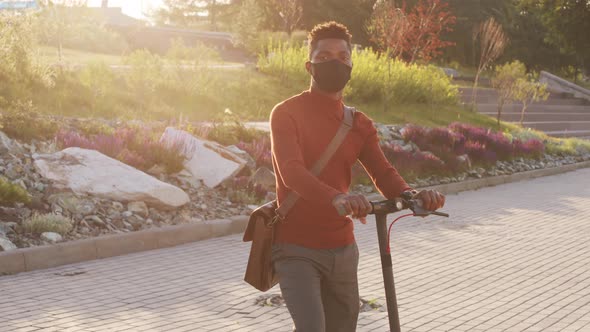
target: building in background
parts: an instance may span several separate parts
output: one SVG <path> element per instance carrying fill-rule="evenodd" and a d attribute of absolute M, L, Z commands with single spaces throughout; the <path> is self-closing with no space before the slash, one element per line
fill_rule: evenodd
<path fill-rule="evenodd" d="M 19 0 L 0 0 L 0 10 L 18 10 L 33 9 L 37 9 L 40 7 L 38 6 L 37 1 L 31 0 L 27 1 Z"/>

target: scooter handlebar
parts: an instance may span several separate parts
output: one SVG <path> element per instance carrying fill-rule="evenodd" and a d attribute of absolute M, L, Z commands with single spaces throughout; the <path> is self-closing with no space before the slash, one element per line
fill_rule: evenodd
<path fill-rule="evenodd" d="M 396 198 L 391 200 L 375 201 L 370 202 L 372 209 L 369 214 L 373 214 L 377 215 L 382 214 L 388 214 L 398 212 L 406 209 L 410 209 L 414 214 L 415 216 L 419 216 L 424 217 L 430 215 L 434 215 L 446 217 L 449 217 L 449 214 L 443 212 L 426 210 L 422 206 L 422 201 L 418 199 L 413 199 L 407 200 L 403 198 Z M 341 216 L 347 214 L 341 212 Z"/>

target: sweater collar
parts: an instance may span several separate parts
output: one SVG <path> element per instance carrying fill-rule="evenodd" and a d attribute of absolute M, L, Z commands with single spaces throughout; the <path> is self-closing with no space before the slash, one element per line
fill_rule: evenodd
<path fill-rule="evenodd" d="M 343 103 L 342 98 L 336 100 L 320 93 L 310 90 L 305 91 L 305 93 L 308 97 L 310 102 L 312 102 L 314 106 L 323 110 L 327 113 L 331 113 L 340 116 L 342 113 L 343 107 Z"/>

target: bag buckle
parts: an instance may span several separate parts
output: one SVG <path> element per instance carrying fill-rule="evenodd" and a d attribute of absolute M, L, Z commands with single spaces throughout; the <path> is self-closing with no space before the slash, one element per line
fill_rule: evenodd
<path fill-rule="evenodd" d="M 273 218 L 271 220 L 269 226 L 273 227 L 276 223 L 281 222 L 285 219 L 278 211 L 278 210 L 279 209 L 275 210 L 275 214 Z"/>

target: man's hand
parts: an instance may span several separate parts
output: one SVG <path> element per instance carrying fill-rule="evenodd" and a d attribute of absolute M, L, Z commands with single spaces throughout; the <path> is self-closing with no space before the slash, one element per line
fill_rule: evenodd
<path fill-rule="evenodd" d="M 439 192 L 434 190 L 423 190 L 418 193 L 415 197 L 416 199 L 420 199 L 423 203 L 422 207 L 430 211 L 434 211 L 439 209 L 443 207 L 445 203 L 445 196 Z"/>
<path fill-rule="evenodd" d="M 332 202 L 333 206 L 335 207 L 339 214 L 343 216 L 347 215 L 351 215 L 353 218 L 358 219 L 361 223 L 366 224 L 366 218 L 367 214 L 371 212 L 372 208 L 371 204 L 363 195 L 345 194 L 340 194 L 335 197 Z"/>

